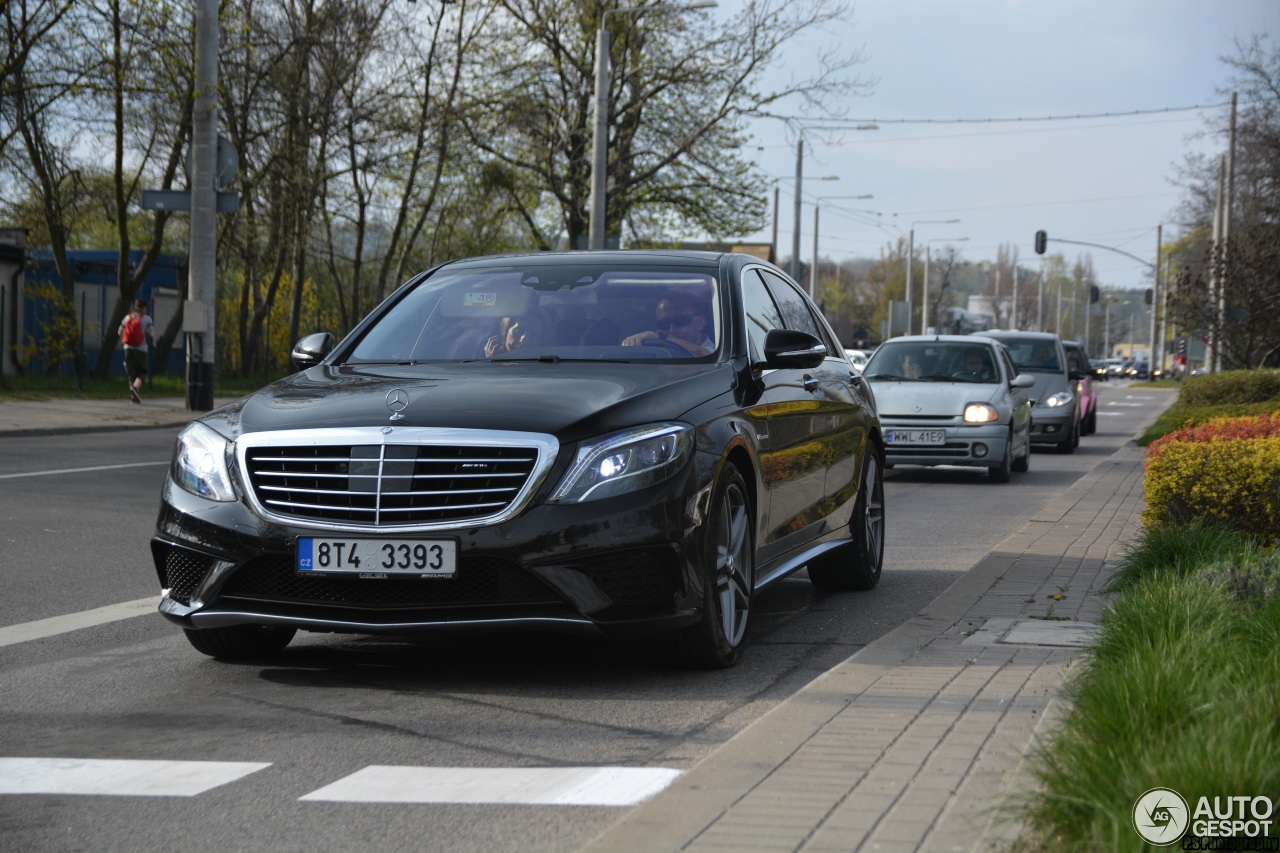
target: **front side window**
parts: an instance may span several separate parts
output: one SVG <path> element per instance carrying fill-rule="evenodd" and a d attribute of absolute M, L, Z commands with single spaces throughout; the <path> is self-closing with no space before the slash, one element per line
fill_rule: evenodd
<path fill-rule="evenodd" d="M 649 268 L 566 262 L 559 265 L 510 266 L 445 268 L 418 284 L 366 330 L 348 357 L 348 363 L 409 363 L 438 361 L 579 360 L 691 360 L 712 358 L 722 339 L 722 297 L 716 276 L 705 268 Z"/>
<path fill-rule="evenodd" d="M 765 337 L 770 330 L 785 328 L 781 312 L 757 270 L 752 269 L 744 272 L 742 279 L 742 292 L 750 352 L 751 362 L 756 363 L 763 361 Z"/>

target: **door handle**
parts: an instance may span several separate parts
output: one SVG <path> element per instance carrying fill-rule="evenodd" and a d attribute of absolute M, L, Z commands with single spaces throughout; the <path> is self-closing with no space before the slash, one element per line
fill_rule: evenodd
<path fill-rule="evenodd" d="M 820 386 L 819 381 L 811 376 L 806 375 L 802 381 L 802 386 L 806 392 L 813 392 L 818 390 Z"/>

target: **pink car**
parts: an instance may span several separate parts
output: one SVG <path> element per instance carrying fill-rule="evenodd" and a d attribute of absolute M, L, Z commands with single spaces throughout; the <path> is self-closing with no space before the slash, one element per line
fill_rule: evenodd
<path fill-rule="evenodd" d="M 1093 371 L 1090 366 L 1088 356 L 1081 343 L 1073 341 L 1062 341 L 1067 358 L 1070 377 L 1077 382 L 1080 404 L 1080 435 L 1087 435 L 1095 433 L 1097 428 L 1097 395 L 1092 386 Z"/>

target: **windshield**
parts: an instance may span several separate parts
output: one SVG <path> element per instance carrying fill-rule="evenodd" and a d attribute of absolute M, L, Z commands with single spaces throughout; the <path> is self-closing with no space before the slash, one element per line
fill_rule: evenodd
<path fill-rule="evenodd" d="M 1006 346 L 1014 363 L 1020 370 L 1034 372 L 1046 372 L 1057 373 L 1062 372 L 1063 366 L 1059 358 L 1059 351 L 1051 339 L 1038 338 L 1034 339 L 1008 339 L 1002 338 L 1001 342 Z"/>
<path fill-rule="evenodd" d="M 911 342 L 895 343 L 891 341 L 882 345 L 871 358 L 863 373 L 869 380 L 934 381 L 993 383 L 1000 381 L 994 350 L 988 345 L 966 342 Z"/>
<path fill-rule="evenodd" d="M 722 339 L 721 295 L 715 279 L 705 268 L 600 267 L 597 261 L 549 265 L 444 269 L 417 285 L 364 333 L 347 363 L 410 363 L 435 361 L 596 360 L 623 361 L 654 360 L 706 360 L 713 356 Z"/>

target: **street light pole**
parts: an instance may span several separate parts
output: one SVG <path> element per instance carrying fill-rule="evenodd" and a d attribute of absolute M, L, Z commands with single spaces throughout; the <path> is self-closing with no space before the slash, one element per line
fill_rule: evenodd
<path fill-rule="evenodd" d="M 686 4 L 661 4 L 649 6 L 635 6 L 604 10 L 596 39 L 593 136 L 592 145 L 593 151 L 588 245 L 590 249 L 603 249 L 605 244 L 606 187 L 608 151 L 608 109 L 610 42 L 607 24 L 610 14 L 638 14 L 648 12 L 679 12 L 716 7 L 716 0 L 699 0 Z"/>
<path fill-rule="evenodd" d="M 859 195 L 818 197 L 815 201 L 814 208 L 813 262 L 810 270 L 808 291 L 811 298 L 816 300 L 817 273 L 819 258 L 819 210 L 822 201 L 830 199 L 858 199 L 862 200 L 874 198 L 873 194 L 863 194 Z"/>
<path fill-rule="evenodd" d="M 912 334 L 912 307 L 914 244 L 914 229 L 916 225 L 927 224 L 952 224 L 959 223 L 960 219 L 951 219 L 949 220 L 920 220 L 912 222 L 909 232 L 908 252 L 906 262 L 906 284 L 905 291 L 907 312 L 907 335 Z M 922 315 L 921 333 L 924 333 L 925 324 Z"/>
<path fill-rule="evenodd" d="M 962 237 L 960 238 L 932 238 L 926 242 L 925 273 L 922 289 L 922 298 L 921 307 L 922 311 L 921 334 L 928 334 L 928 325 L 927 321 L 928 305 L 927 301 L 930 257 L 930 250 L 929 245 L 933 242 L 960 242 L 967 241 L 969 237 Z"/>

